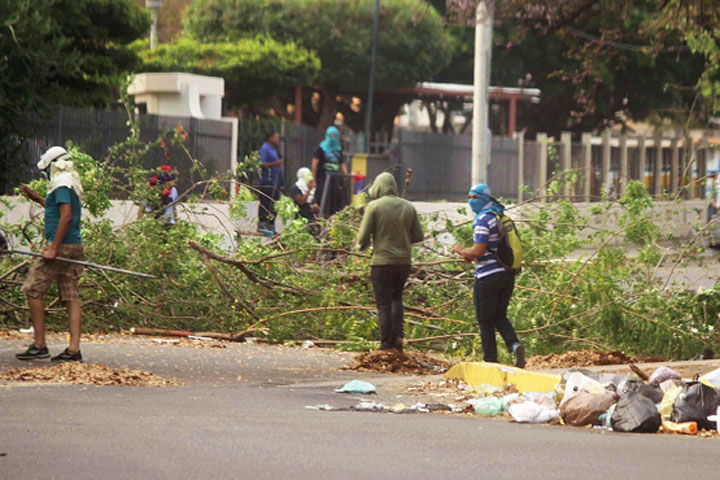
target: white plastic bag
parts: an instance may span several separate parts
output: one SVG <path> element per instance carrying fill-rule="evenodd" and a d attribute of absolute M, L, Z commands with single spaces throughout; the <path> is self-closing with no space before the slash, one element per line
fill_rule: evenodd
<path fill-rule="evenodd" d="M 700 377 L 698 380 L 714 388 L 720 388 L 720 367 Z"/>
<path fill-rule="evenodd" d="M 525 402 L 511 405 L 508 410 L 511 415 L 516 422 L 525 423 L 545 423 L 558 417 L 560 413 L 556 410 L 546 408 L 534 402 Z"/>
<path fill-rule="evenodd" d="M 595 394 L 601 394 L 605 392 L 605 388 L 597 381 L 579 372 L 574 372 L 567 378 L 564 394 L 560 406 L 561 406 L 568 400 L 579 393 L 583 392 Z"/>

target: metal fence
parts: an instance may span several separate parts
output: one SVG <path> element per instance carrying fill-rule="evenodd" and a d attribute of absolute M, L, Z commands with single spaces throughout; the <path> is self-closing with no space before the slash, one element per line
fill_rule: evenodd
<path fill-rule="evenodd" d="M 536 165 L 534 176 L 525 178 L 525 184 L 532 186 L 533 190 L 540 189 L 559 172 L 568 170 L 577 174 L 577 181 L 565 188 L 562 194 L 575 201 L 596 201 L 604 195 L 614 198 L 622 196 L 629 181 L 639 181 L 645 186 L 650 194 L 658 198 L 677 196 L 687 199 L 701 199 L 705 196 L 704 183 L 707 160 L 714 153 L 706 138 L 656 134 L 650 138 L 640 135 L 614 135 L 608 130 L 600 136 L 583 134 L 580 142 L 572 141 L 570 133 L 562 133 L 559 143 L 539 133 L 536 141 L 525 141 L 525 154 L 522 161 Z"/>
<path fill-rule="evenodd" d="M 471 180 L 471 135 L 452 135 L 404 130 L 400 129 L 398 133 L 397 149 L 399 153 L 399 162 L 401 174 L 409 168 L 413 169 L 412 181 L 405 197 L 412 200 L 443 200 L 454 201 L 466 199 Z M 492 147 L 488 169 L 488 183 L 492 188 L 495 195 L 515 199 L 517 192 L 519 163 L 518 158 L 519 145 L 517 141 L 509 138 L 495 137 L 492 141 Z M 533 170 L 526 172 L 526 176 L 532 177 Z M 528 168 L 531 169 L 531 161 Z"/>
<path fill-rule="evenodd" d="M 106 157 L 111 147 L 125 140 L 130 134 L 129 119 L 126 112 L 60 107 L 49 117 L 34 117 L 27 120 L 25 124 L 27 131 L 33 131 L 33 136 L 24 140 L 12 162 L 17 168 L 12 172 L 3 172 L 0 186 L 3 194 L 11 193 L 14 186 L 40 176 L 35 166 L 41 153 L 52 145 L 65 145 L 69 140 L 84 152 L 99 160 Z M 231 170 L 233 130 L 232 123 L 218 120 L 205 120 L 187 117 L 178 117 L 151 115 L 140 115 L 136 118 L 140 131 L 140 140 L 150 143 L 161 137 L 169 138 L 175 129 L 181 127 L 189 134 L 184 144 L 193 158 L 198 159 L 209 174 L 223 174 Z M 144 168 L 154 168 L 164 164 L 171 164 L 178 172 L 178 189 L 184 191 L 200 179 L 199 173 L 193 169 L 192 161 L 180 147 L 171 146 L 168 141 L 165 149 L 160 146 L 151 149 L 143 158 Z"/>
<path fill-rule="evenodd" d="M 511 199 L 523 198 L 522 188 L 542 194 L 543 186 L 559 172 L 569 170 L 577 173 L 577 180 L 562 193 L 574 201 L 595 201 L 603 195 L 621 196 L 629 180 L 639 180 L 657 197 L 678 193 L 686 198 L 704 198 L 705 159 L 712 151 L 704 138 L 650 136 L 614 136 L 607 130 L 601 136 L 583 134 L 580 142 L 574 141 L 569 133 L 563 133 L 559 142 L 539 133 L 535 139 L 493 137 L 487 176 L 495 195 Z M 233 132 L 233 123 L 228 121 L 149 115 L 138 115 L 137 120 L 142 141 L 151 142 L 181 127 L 189 134 L 184 145 L 210 174 L 224 174 L 232 169 L 233 147 L 240 158 L 260 148 L 270 130 L 281 132 L 286 185 L 293 185 L 298 167 L 311 166 L 314 150 L 324 138 L 324 131 L 305 126 L 286 123 L 276 118 L 239 115 L 238 132 Z M 392 171 L 401 186 L 407 169 L 413 168 L 413 178 L 405 198 L 425 201 L 464 200 L 471 181 L 471 135 L 448 135 L 399 129 L 393 138 L 376 137 L 367 160 L 367 184 L 383 171 Z M 35 134 L 20 144 L 11 163 L 6 158 L 3 164 L 13 166 L 0 171 L 0 194 L 10 194 L 14 186 L 38 177 L 35 165 L 44 149 L 71 141 L 96 159 L 106 158 L 109 148 L 130 136 L 127 112 L 60 107 L 52 116 L 30 118 L 25 126 Z M 142 158 L 145 168 L 154 168 L 166 162 L 179 171 L 179 190 L 185 190 L 201 178 L 186 153 L 178 147 L 163 148 L 157 145 Z M 347 133 L 341 137 L 349 170 L 353 172 L 352 159 L 359 138 Z M 237 133 L 237 145 L 233 145 L 233 133 Z"/>

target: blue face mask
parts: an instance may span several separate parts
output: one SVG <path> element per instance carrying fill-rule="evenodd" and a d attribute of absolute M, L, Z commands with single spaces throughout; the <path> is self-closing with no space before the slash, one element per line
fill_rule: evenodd
<path fill-rule="evenodd" d="M 468 203 L 473 212 L 479 215 L 485 213 L 490 212 L 502 214 L 504 211 L 504 206 L 491 197 L 491 192 L 489 187 L 485 184 L 477 184 L 470 189 L 469 194 L 476 198 L 469 198 Z"/>
<path fill-rule="evenodd" d="M 483 200 L 479 198 L 470 198 L 468 201 L 469 205 L 471 209 L 474 213 L 479 213 L 484 205 L 488 202 Z"/>

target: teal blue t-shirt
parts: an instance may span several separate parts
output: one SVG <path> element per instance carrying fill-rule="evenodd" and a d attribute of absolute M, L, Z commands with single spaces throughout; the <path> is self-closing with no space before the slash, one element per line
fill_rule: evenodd
<path fill-rule="evenodd" d="M 45 197 L 45 235 L 47 242 L 52 242 L 55 238 L 56 233 L 60 218 L 59 204 L 67 203 L 71 205 L 72 216 L 69 228 L 61 244 L 77 244 L 82 243 L 80 227 L 81 211 L 81 204 L 77 195 L 73 189 L 66 187 L 59 187 Z"/>

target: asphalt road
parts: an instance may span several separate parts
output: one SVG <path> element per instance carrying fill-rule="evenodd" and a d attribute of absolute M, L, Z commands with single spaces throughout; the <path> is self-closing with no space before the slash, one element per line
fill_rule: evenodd
<path fill-rule="evenodd" d="M 86 343 L 82 346 L 86 361 L 146 370 L 187 383 L 185 387 L 110 387 L 0 383 L 0 478 L 77 479 L 179 478 L 296 479 L 381 479 L 488 478 L 499 479 L 686 478 L 715 478 L 720 467 L 719 440 L 665 435 L 621 434 L 590 429 L 519 424 L 458 414 L 397 414 L 358 412 L 330 412 L 305 409 L 307 405 L 328 404 L 338 407 L 354 405 L 360 400 L 397 401 L 397 392 L 415 378 L 341 371 L 337 368 L 348 363 L 353 354 L 322 350 L 233 344 L 224 349 L 203 349 L 152 344 L 148 342 L 107 344 Z M 378 386 L 378 395 L 364 396 L 334 393 L 333 389 L 352 379 L 364 379 Z M 12 354 L 22 348 L 24 340 L 0 340 L 0 370 L 28 365 L 15 360 Z M 60 351 L 63 342 L 57 338 L 50 342 L 51 350 Z"/>

